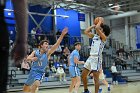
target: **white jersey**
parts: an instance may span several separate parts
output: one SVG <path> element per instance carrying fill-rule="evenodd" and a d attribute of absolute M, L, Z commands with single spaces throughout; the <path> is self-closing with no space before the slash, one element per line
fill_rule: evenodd
<path fill-rule="evenodd" d="M 96 33 L 92 39 L 92 43 L 91 46 L 90 55 L 91 55 L 95 56 L 93 55 L 97 56 L 102 56 L 102 52 L 104 48 L 105 44 L 105 42 L 104 42 L 100 39 L 100 35 L 99 37 Z"/>

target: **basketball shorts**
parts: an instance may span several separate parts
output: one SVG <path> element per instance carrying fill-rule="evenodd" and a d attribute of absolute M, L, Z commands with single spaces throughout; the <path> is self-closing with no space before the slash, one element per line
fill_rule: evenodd
<path fill-rule="evenodd" d="M 104 80 L 105 78 L 104 72 L 103 74 L 102 72 L 99 76 L 100 81 L 101 80 Z"/>
<path fill-rule="evenodd" d="M 30 86 L 37 80 L 39 80 L 41 83 L 45 75 L 45 73 L 38 72 L 34 71 L 31 71 L 29 74 L 27 81 L 26 80 L 25 85 L 29 85 Z"/>
<path fill-rule="evenodd" d="M 78 67 L 74 66 L 69 66 L 69 71 L 71 78 L 73 78 L 79 76 L 80 76 L 80 69 Z"/>
<path fill-rule="evenodd" d="M 102 59 L 98 56 L 90 56 L 86 61 L 84 65 L 84 69 L 85 68 L 91 71 L 91 70 L 95 71 L 99 71 L 102 66 Z"/>

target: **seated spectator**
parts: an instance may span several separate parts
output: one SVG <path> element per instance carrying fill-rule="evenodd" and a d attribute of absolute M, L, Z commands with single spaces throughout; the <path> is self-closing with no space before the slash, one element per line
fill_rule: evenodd
<path fill-rule="evenodd" d="M 45 75 L 46 79 L 48 79 L 49 75 L 51 74 L 50 71 L 49 66 L 47 66 L 46 69 Z M 46 80 L 46 81 L 47 81 L 47 80 Z"/>
<path fill-rule="evenodd" d="M 67 46 L 63 49 L 63 53 L 68 56 L 70 53 L 70 51 Z"/>
<path fill-rule="evenodd" d="M 68 54 L 67 56 L 64 52 L 62 56 L 61 54 L 60 61 L 61 59 L 61 64 L 66 64 L 64 65 L 68 66 Z"/>
<path fill-rule="evenodd" d="M 111 67 L 112 76 L 112 80 L 113 84 L 118 84 L 117 75 L 118 73 L 114 62 L 113 65 Z"/>
<path fill-rule="evenodd" d="M 54 66 L 54 63 L 51 59 L 49 62 L 49 68 L 51 69 L 52 66 Z"/>
<path fill-rule="evenodd" d="M 29 72 L 30 71 L 30 67 L 28 61 L 27 63 L 26 59 L 25 57 L 21 64 L 21 70 L 23 71 L 23 75 L 24 73 L 25 75 L 27 70 Z"/>
<path fill-rule="evenodd" d="M 57 70 L 56 74 L 59 75 L 59 81 L 62 81 L 62 75 L 63 77 L 63 81 L 66 81 L 66 74 L 65 73 L 62 65 L 60 65 Z"/>
<path fill-rule="evenodd" d="M 123 60 L 122 63 L 122 70 L 127 70 L 127 64 L 125 60 Z"/>
<path fill-rule="evenodd" d="M 56 69 L 55 66 L 52 66 L 51 69 L 52 73 L 56 73 Z"/>
<path fill-rule="evenodd" d="M 56 69 L 60 66 L 60 61 L 58 57 L 56 61 L 54 61 L 54 65 Z"/>
<path fill-rule="evenodd" d="M 119 57 L 115 59 L 115 64 L 119 72 L 120 71 L 122 70 L 122 59 L 121 61 Z"/>

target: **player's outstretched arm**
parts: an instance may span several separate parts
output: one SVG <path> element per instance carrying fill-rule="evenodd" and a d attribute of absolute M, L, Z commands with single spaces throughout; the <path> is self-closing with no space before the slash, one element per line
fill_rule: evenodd
<path fill-rule="evenodd" d="M 93 38 L 94 34 L 90 31 L 95 27 L 94 25 L 89 27 L 83 32 L 90 38 Z"/>
<path fill-rule="evenodd" d="M 64 28 L 61 35 L 60 36 L 57 41 L 51 48 L 50 50 L 49 48 L 48 55 L 49 57 L 53 52 L 54 54 L 54 52 L 58 47 L 60 44 L 62 40 L 65 35 L 66 33 L 67 35 L 68 29 L 69 28 Z"/>
<path fill-rule="evenodd" d="M 37 59 L 37 57 L 35 57 L 35 51 L 33 51 L 27 58 L 26 60 L 29 61 L 36 61 Z"/>
<path fill-rule="evenodd" d="M 79 64 L 84 64 L 86 62 L 82 61 L 78 61 L 80 60 L 76 57 L 74 57 L 74 63 Z"/>

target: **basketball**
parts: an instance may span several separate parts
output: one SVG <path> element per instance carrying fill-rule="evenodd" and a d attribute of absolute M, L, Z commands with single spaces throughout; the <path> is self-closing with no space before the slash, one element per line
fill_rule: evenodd
<path fill-rule="evenodd" d="M 94 20 L 94 24 L 97 25 L 99 21 L 99 20 L 104 19 L 101 17 L 96 17 Z M 102 20 L 102 21 L 103 21 L 104 20 Z"/>
<path fill-rule="evenodd" d="M 99 17 L 98 17 L 94 19 L 94 24 L 97 25 L 99 21 Z"/>

